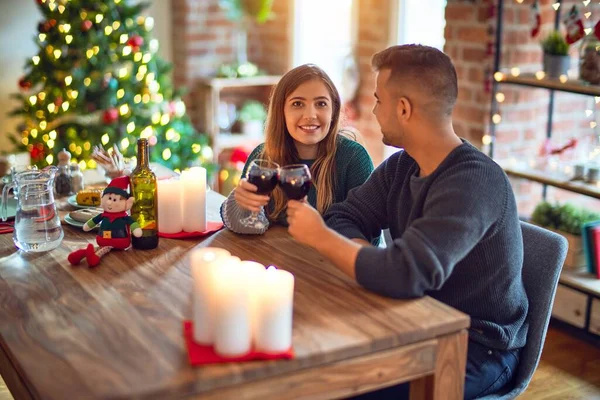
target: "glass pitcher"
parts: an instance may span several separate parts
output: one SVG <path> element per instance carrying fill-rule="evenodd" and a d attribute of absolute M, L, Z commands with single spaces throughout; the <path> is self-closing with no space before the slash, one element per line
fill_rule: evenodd
<path fill-rule="evenodd" d="M 12 182 L 5 186 L 2 193 L 2 207 L 1 211 L 2 221 L 7 221 L 7 208 L 8 192 L 12 189 L 17 202 L 13 238 L 14 243 L 18 248 L 27 252 L 41 252 L 51 250 L 59 246 L 64 235 L 54 201 L 54 179 L 58 168 L 53 165 L 42 170 L 31 170 L 20 172 L 15 174 Z"/>

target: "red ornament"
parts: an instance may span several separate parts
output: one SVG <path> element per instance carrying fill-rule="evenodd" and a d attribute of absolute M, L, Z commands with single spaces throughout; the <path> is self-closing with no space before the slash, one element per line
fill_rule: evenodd
<path fill-rule="evenodd" d="M 92 28 L 93 24 L 92 21 L 88 20 L 83 20 L 81 24 L 81 29 L 83 32 L 87 32 L 88 31 Z"/>
<path fill-rule="evenodd" d="M 105 124 L 111 124 L 117 121 L 119 114 L 117 109 L 116 108 L 112 108 L 107 110 L 103 113 L 103 120 Z"/>
<path fill-rule="evenodd" d="M 167 108 L 168 112 L 171 117 L 175 115 L 176 111 L 176 102 L 174 101 L 172 101 L 168 103 Z"/>
<path fill-rule="evenodd" d="M 18 83 L 21 89 L 26 90 L 30 89 L 32 85 L 31 82 L 27 81 L 23 76 L 19 81 Z"/>
<path fill-rule="evenodd" d="M 38 161 L 44 158 L 44 148 L 43 144 L 39 143 L 38 143 L 31 148 L 30 153 L 31 159 L 35 161 Z"/>
<path fill-rule="evenodd" d="M 54 104 L 58 107 L 60 107 L 63 103 L 63 98 L 60 96 L 55 99 Z"/>
<path fill-rule="evenodd" d="M 45 3 L 45 0 L 36 0 L 37 4 L 41 5 Z"/>
<path fill-rule="evenodd" d="M 134 48 L 138 48 L 142 46 L 144 42 L 144 40 L 141 36 L 137 35 L 133 36 L 127 41 L 127 43 L 128 45 Z"/>

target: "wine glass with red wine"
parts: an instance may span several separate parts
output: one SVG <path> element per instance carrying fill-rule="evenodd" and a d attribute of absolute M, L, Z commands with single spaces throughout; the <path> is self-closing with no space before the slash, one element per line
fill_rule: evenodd
<path fill-rule="evenodd" d="M 278 181 L 279 164 L 268 160 L 260 159 L 255 159 L 249 165 L 246 176 L 247 181 L 257 187 L 257 194 L 264 195 L 270 195 L 277 185 Z M 251 215 L 241 220 L 242 225 L 249 228 L 264 229 L 266 221 L 259 219 L 259 212 L 252 212 Z"/>
<path fill-rule="evenodd" d="M 293 165 L 288 165 L 281 168 L 279 174 L 279 184 L 289 200 L 301 200 L 308 194 L 311 184 L 311 174 L 308 166 L 304 164 L 291 164 Z"/>

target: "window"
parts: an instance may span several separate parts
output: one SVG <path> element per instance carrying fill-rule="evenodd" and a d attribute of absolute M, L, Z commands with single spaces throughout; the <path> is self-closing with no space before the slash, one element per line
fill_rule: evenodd
<path fill-rule="evenodd" d="M 443 50 L 445 42 L 444 32 L 446 23 L 445 20 L 445 11 L 447 0 L 398 0 L 397 27 L 397 44 L 409 44 L 413 43 L 427 45 Z M 386 146 L 384 150 L 384 159 L 399 150 L 397 148 L 390 146 Z"/>
<path fill-rule="evenodd" d="M 294 6 L 294 48 L 293 63 L 294 67 L 302 64 L 311 63 L 318 65 L 327 73 L 343 96 L 342 78 L 346 58 L 351 54 L 354 42 L 353 6 L 354 0 L 296 0 Z"/>
<path fill-rule="evenodd" d="M 398 21 L 398 43 L 403 44 L 416 43 L 431 46 L 443 50 L 445 41 L 444 37 L 446 0 L 399 0 Z"/>

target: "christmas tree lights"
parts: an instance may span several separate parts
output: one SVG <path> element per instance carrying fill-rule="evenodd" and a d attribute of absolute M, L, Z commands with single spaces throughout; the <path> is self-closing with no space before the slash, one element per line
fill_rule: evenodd
<path fill-rule="evenodd" d="M 37 44 L 40 51 L 26 62 L 25 74 L 19 81 L 20 93 L 14 95 L 22 105 L 11 114 L 24 118 L 19 135 L 12 138 L 17 148 L 30 152 L 32 164 L 42 167 L 54 161 L 54 154 L 67 147 L 73 156 L 72 161 L 79 163 L 82 169 L 96 167 L 90 156 L 93 146 L 101 144 L 110 147 L 115 143 L 126 157 L 135 157 L 137 137 L 147 137 L 151 146 L 151 159 L 175 170 L 180 170 L 192 165 L 209 164 L 213 156 L 207 136 L 196 132 L 187 117 L 185 105 L 180 98 L 181 93 L 174 90 L 168 75 L 172 66 L 157 55 L 159 44 L 151 36 L 154 20 L 141 14 L 147 4 L 130 4 L 125 0 L 36 0 L 44 19 L 38 26 Z"/>

